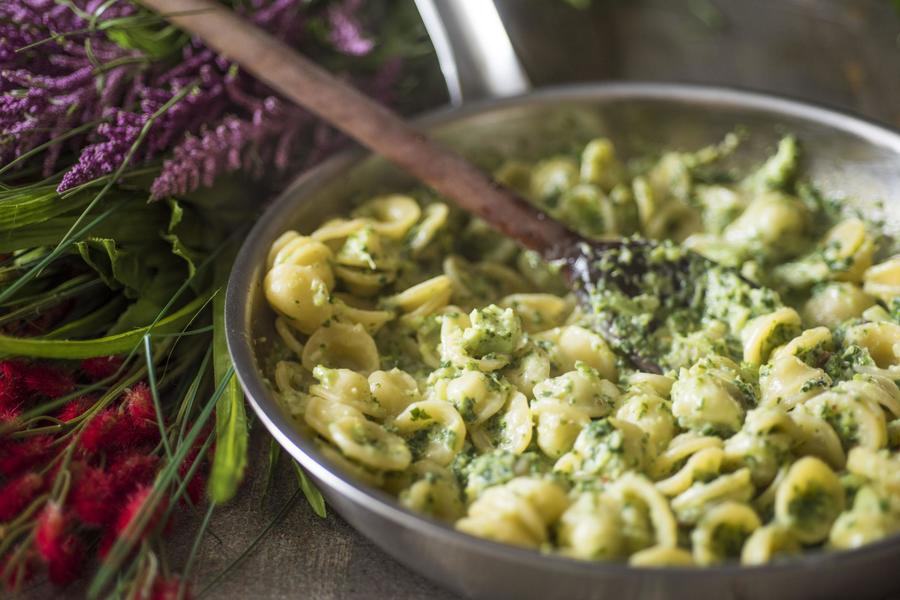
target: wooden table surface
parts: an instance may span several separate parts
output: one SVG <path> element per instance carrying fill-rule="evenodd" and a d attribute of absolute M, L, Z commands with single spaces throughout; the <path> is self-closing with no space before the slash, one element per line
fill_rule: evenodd
<path fill-rule="evenodd" d="M 575 11 L 559 0 L 501 0 L 500 10 L 512 23 L 511 36 L 533 80 L 539 85 L 578 80 L 614 79 L 679 81 L 724 84 L 779 93 L 847 109 L 900 128 L 900 16 L 887 0 L 599 0 L 587 11 Z M 244 561 L 207 591 L 205 598 L 397 599 L 449 599 L 457 597 L 398 564 L 331 512 L 326 519 L 316 518 L 300 496 Z M 256 423 L 248 479 L 237 499 L 213 515 L 211 532 L 201 547 L 195 572 L 198 592 L 236 559 L 286 505 L 296 487 L 294 476 L 285 463 L 270 493 L 264 497 L 263 475 L 268 445 L 268 434 Z M 177 522 L 170 565 L 181 565 L 192 542 L 199 516 Z M 43 584 L 23 594 L 28 598 L 47 598 L 60 593 Z M 64 595 L 75 597 L 82 595 L 77 586 Z"/>

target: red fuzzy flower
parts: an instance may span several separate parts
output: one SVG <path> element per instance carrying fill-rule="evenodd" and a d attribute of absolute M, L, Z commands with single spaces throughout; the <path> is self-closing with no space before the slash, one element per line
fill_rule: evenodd
<path fill-rule="evenodd" d="M 8 406 L 0 405 L 0 423 L 10 424 L 15 422 L 21 414 L 21 409 L 17 406 Z"/>
<path fill-rule="evenodd" d="M 46 435 L 29 437 L 20 441 L 14 440 L 6 440 L 0 443 L 0 472 L 7 477 L 11 477 L 33 466 L 46 460 L 52 452 L 53 437 Z"/>
<path fill-rule="evenodd" d="M 44 364 L 32 363 L 26 367 L 24 371 L 23 383 L 28 392 L 50 398 L 58 398 L 70 393 L 75 389 L 75 383 L 71 374 L 55 367 Z"/>
<path fill-rule="evenodd" d="M 153 421 L 155 426 L 157 417 L 150 388 L 145 382 L 141 382 L 136 385 L 125 392 L 123 402 L 127 414 L 133 419 Z"/>
<path fill-rule="evenodd" d="M 24 374 L 26 366 L 22 361 L 16 360 L 4 360 L 0 362 L 0 407 L 11 408 L 17 407 L 25 400 L 25 390 L 23 382 Z"/>
<path fill-rule="evenodd" d="M 62 586 L 66 585 L 76 580 L 80 576 L 85 554 L 84 544 L 78 537 L 71 533 L 63 536 L 58 545 L 59 552 L 52 560 L 48 561 L 48 576 L 52 583 Z"/>
<path fill-rule="evenodd" d="M 36 473 L 29 472 L 7 482 L 0 490 L 0 522 L 10 520 L 16 516 L 34 499 L 41 489 L 43 484 L 42 477 Z"/>
<path fill-rule="evenodd" d="M 176 577 L 168 579 L 157 578 L 154 583 L 151 592 L 149 600 L 177 600 L 181 581 Z M 189 600 L 193 597 L 188 586 L 186 584 L 184 593 L 181 597 L 185 600 Z"/>
<path fill-rule="evenodd" d="M 100 541 L 99 551 L 100 557 L 105 557 L 117 539 L 121 538 L 131 523 L 144 509 L 152 490 L 152 486 L 146 485 L 140 487 L 130 495 L 119 513 L 113 526 Z M 156 527 L 168 505 L 164 497 L 156 506 L 152 515 L 139 530 L 129 532 L 128 539 L 132 541 L 140 540 L 146 533 Z"/>
<path fill-rule="evenodd" d="M 107 408 L 99 412 L 88 422 L 83 431 L 80 439 L 80 443 L 82 447 L 87 453 L 92 454 L 106 449 L 114 437 L 114 429 L 119 419 L 116 413 L 111 409 Z"/>
<path fill-rule="evenodd" d="M 70 516 L 64 514 L 59 504 L 55 502 L 49 502 L 39 516 L 35 536 L 35 545 L 40 555 L 47 564 L 49 577 L 52 582 L 58 585 L 65 585 L 75 580 L 79 574 L 84 551 L 81 541 L 73 534 L 66 531 L 70 524 L 71 520 Z"/>
<path fill-rule="evenodd" d="M 83 360 L 80 366 L 81 370 L 90 381 L 100 381 L 115 374 L 123 364 L 123 359 L 119 356 L 106 356 L 104 357 L 96 357 Z"/>
<path fill-rule="evenodd" d="M 112 519 L 115 514 L 115 508 L 112 504 L 114 493 L 111 477 L 101 469 L 94 467 L 88 467 L 76 481 L 73 487 L 71 495 L 71 502 L 72 508 L 77 517 L 86 524 L 100 526 Z"/>
<path fill-rule="evenodd" d="M 111 481 L 113 490 L 116 497 L 121 498 L 129 494 L 138 488 L 152 482 L 157 473 L 159 461 L 158 456 L 136 453 L 127 456 L 114 463 L 110 468 Z"/>
<path fill-rule="evenodd" d="M 73 420 L 80 416 L 94 404 L 95 398 L 88 396 L 83 396 L 70 401 L 65 404 L 56 417 L 63 422 L 68 422 Z"/>

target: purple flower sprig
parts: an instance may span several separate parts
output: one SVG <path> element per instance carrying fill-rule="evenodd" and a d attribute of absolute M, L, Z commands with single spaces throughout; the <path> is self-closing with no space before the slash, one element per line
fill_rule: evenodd
<path fill-rule="evenodd" d="M 96 24 L 140 13 L 128 0 L 108 6 L 101 0 L 74 0 L 69 7 L 50 0 L 9 0 L 0 5 L 0 165 L 83 124 L 96 120 L 99 125 L 62 143 L 50 144 L 43 158 L 44 174 L 51 175 L 70 151 L 78 156 L 66 169 L 58 188 L 61 193 L 119 169 L 149 117 L 193 81 L 196 88 L 149 124 L 146 136 L 132 157 L 132 165 L 163 157 L 162 169 L 151 187 L 152 198 L 187 194 L 202 186 L 211 186 L 220 175 L 241 170 L 254 178 L 320 159 L 340 145 L 342 138 L 300 109 L 278 98 L 271 90 L 195 39 L 183 45 L 179 62 L 153 61 L 134 49 L 120 47 L 97 28 L 89 32 L 91 14 Z M 334 52 L 355 58 L 373 53 L 375 41 L 363 28 L 366 0 L 337 0 L 309 5 L 305 0 L 251 0 L 240 5 L 246 17 L 297 48 L 308 53 Z M 400 72 L 400 60 L 387 60 L 374 72 L 350 78 L 357 86 L 380 99 L 389 99 Z M 322 39 L 307 32 L 309 23 L 326 23 L 330 48 L 322 48 Z"/>

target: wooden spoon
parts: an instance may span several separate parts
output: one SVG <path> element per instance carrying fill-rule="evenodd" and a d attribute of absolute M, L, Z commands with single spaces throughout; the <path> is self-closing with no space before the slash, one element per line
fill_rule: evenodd
<path fill-rule="evenodd" d="M 598 281 L 616 286 L 628 295 L 637 294 L 648 270 L 653 268 L 656 282 L 661 274 L 670 280 L 667 290 L 675 293 L 684 288 L 685 274 L 696 256 L 682 257 L 664 264 L 647 258 L 647 251 L 657 246 L 656 241 L 631 239 L 597 242 L 583 237 L 549 216 L 509 189 L 494 181 L 471 163 L 412 127 L 399 116 L 328 73 L 283 43 L 216 2 L 209 0 L 142 0 L 143 4 L 159 12 L 175 24 L 195 35 L 285 96 L 397 165 L 466 211 L 481 218 L 497 230 L 550 261 L 558 261 L 564 266 L 563 271 L 582 304 L 593 314 L 592 293 Z M 597 318 L 595 327 L 611 344 L 630 357 L 635 366 L 645 371 L 660 373 L 660 367 L 634 344 L 615 334 L 615 324 L 610 318 Z M 622 255 L 628 258 L 620 265 L 616 262 Z"/>

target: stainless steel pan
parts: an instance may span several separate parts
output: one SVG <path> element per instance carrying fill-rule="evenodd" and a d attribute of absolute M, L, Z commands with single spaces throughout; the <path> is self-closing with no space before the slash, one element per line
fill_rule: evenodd
<path fill-rule="evenodd" d="M 389 495 L 352 480 L 321 456 L 310 441 L 298 434 L 276 400 L 270 382 L 270 359 L 277 335 L 262 290 L 263 269 L 270 243 L 288 227 L 310 232 L 327 218 L 348 211 L 354 198 L 411 185 L 411 181 L 382 160 L 357 149 L 335 157 L 297 179 L 267 211 L 252 230 L 235 263 L 227 291 L 226 320 L 229 347 L 240 380 L 259 419 L 284 448 L 308 470 L 332 507 L 357 529 L 405 565 L 466 596 L 481 598 L 710 598 L 761 599 L 884 598 L 900 591 L 900 536 L 850 552 L 809 554 L 777 564 L 751 568 L 741 567 L 638 569 L 615 563 L 578 561 L 509 547 L 456 532 L 451 527 L 404 509 Z M 664 148 L 693 148 L 719 140 L 736 126 L 748 127 L 752 136 L 734 160 L 748 164 L 760 160 L 784 132 L 794 132 L 805 145 L 805 173 L 827 193 L 846 197 L 848 202 L 886 221 L 889 234 L 900 235 L 900 134 L 849 115 L 794 101 L 730 89 L 664 84 L 595 84 L 548 89 L 507 98 L 480 101 L 428 115 L 418 122 L 422 129 L 489 168 L 505 157 L 535 158 L 570 149 L 598 135 L 609 136 L 626 157 Z M 528 82 L 512 54 L 476 46 L 453 32 L 469 27 L 472 15 L 467 9 L 484 0 L 419 2 L 441 54 L 442 65 L 457 99 L 469 92 L 508 92 L 525 90 Z M 493 55 L 507 61 L 506 67 L 487 66 Z M 492 43 L 509 44 L 501 29 L 495 32 Z M 491 27 L 501 26 L 478 9 Z M 491 73 L 512 74 L 499 81 Z"/>

